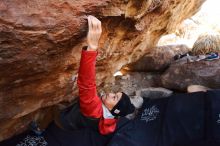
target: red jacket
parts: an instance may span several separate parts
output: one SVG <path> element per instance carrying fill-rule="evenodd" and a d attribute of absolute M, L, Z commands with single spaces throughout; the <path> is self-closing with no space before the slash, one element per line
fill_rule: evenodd
<path fill-rule="evenodd" d="M 102 102 L 100 98 L 98 97 L 96 88 L 95 71 L 95 67 L 96 61 L 97 51 L 90 51 L 82 50 L 80 65 L 78 76 L 78 81 L 77 81 L 79 89 L 79 94 L 80 110 L 83 115 L 87 117 L 95 118 L 99 118 L 99 129 L 100 133 L 104 135 L 109 134 L 115 131 L 116 127 L 116 124 L 117 120 L 115 119 L 104 119 L 103 116 Z"/>

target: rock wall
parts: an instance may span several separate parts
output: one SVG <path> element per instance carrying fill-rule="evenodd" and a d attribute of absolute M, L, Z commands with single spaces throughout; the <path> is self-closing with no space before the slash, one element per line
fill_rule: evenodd
<path fill-rule="evenodd" d="M 175 55 L 184 54 L 188 53 L 190 50 L 191 52 L 190 48 L 185 45 L 168 45 L 166 46 L 161 46 L 153 48 L 151 52 L 145 54 L 138 60 L 137 61 L 127 65 L 126 66 L 122 68 L 122 70 L 125 69 L 132 71 L 139 72 L 162 72 L 166 70 L 170 65 L 170 64 L 174 62 L 174 59 Z"/>
<path fill-rule="evenodd" d="M 205 0 L 147 0 L 95 0 L 82 0 L 78 1 L 70 0 L 46 0 L 42 1 L 36 0 L 1 0 L 0 3 L 0 132 L 0 141 L 22 131 L 32 119 L 38 118 L 40 113 L 47 115 L 51 114 L 49 107 L 63 101 L 71 101 L 77 96 L 76 82 L 77 71 L 79 64 L 81 48 L 86 44 L 85 37 L 86 39 L 87 26 L 86 15 L 94 15 L 103 21 L 103 32 L 100 43 L 99 55 L 97 61 L 97 85 L 99 86 L 113 81 L 113 73 L 124 65 L 135 61 L 148 51 L 149 53 L 162 35 L 172 32 L 182 21 L 196 13 Z"/>
<path fill-rule="evenodd" d="M 210 61 L 205 61 L 205 60 L 193 62 L 189 62 L 184 58 L 175 62 L 162 74 L 161 79 L 161 83 L 163 87 L 171 89 L 186 91 L 187 87 L 190 85 L 201 85 L 214 89 L 219 89 L 220 87 L 220 75 L 219 77 L 220 71 L 220 61 L 219 59 Z"/>
<path fill-rule="evenodd" d="M 199 56 L 194 56 L 188 57 L 184 55 L 178 59 L 179 54 L 186 54 L 191 49 L 184 45 L 168 45 L 166 46 L 161 46 L 153 48 L 151 52 L 146 54 L 137 61 L 133 63 L 129 64 L 125 66 L 120 70 L 124 75 L 120 81 L 116 77 L 115 84 L 116 88 L 121 88 L 128 93 L 130 93 L 130 95 L 137 90 L 140 89 L 152 87 L 161 87 L 165 88 L 170 89 L 176 92 L 187 92 L 187 87 L 191 85 L 202 85 L 209 88 L 214 89 L 220 89 L 220 59 L 209 60 L 205 59 L 199 60 Z M 125 75 L 130 77 L 128 78 L 124 77 Z"/>

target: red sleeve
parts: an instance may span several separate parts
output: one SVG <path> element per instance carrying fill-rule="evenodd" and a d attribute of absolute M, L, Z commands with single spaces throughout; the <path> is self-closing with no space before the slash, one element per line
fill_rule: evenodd
<path fill-rule="evenodd" d="M 95 76 L 95 65 L 96 61 L 97 51 L 88 51 L 82 50 L 80 65 L 78 76 L 78 82 L 77 80 L 79 91 L 79 95 L 80 109 L 83 115 L 89 117 L 95 118 L 99 118 L 102 117 L 102 104 L 101 100 L 97 95 L 96 85 Z"/>
<path fill-rule="evenodd" d="M 99 132 L 104 135 L 110 134 L 114 132 L 116 128 L 117 119 L 107 119 L 101 118 L 99 122 Z"/>

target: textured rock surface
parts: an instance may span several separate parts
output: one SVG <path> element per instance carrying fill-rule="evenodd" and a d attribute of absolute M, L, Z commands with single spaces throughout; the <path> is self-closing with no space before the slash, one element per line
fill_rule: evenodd
<path fill-rule="evenodd" d="M 140 96 L 146 98 L 158 98 L 171 96 L 173 93 L 173 91 L 163 88 L 159 87 L 160 88 L 155 88 L 149 87 L 151 88 L 144 88 L 136 91 L 136 96 Z"/>
<path fill-rule="evenodd" d="M 186 61 L 181 60 L 171 65 L 162 76 L 161 79 L 162 84 L 165 88 L 181 90 L 186 90 L 187 86 L 193 84 L 197 84 L 206 86 L 212 88 L 220 88 L 220 75 L 219 77 L 220 71 L 220 60 L 210 61 L 206 61 L 192 62 L 187 63 Z"/>
<path fill-rule="evenodd" d="M 1 127 L 0 128 L 1 132 L 1 136 L 5 136 L 9 137 L 14 135 L 15 134 L 20 131 L 26 130 L 27 128 L 27 123 L 29 123 L 34 120 L 36 120 L 38 124 L 39 124 L 41 129 L 42 129 L 46 128 L 53 118 L 54 117 L 53 112 L 54 114 L 54 106 L 51 106 L 47 108 L 40 109 L 27 115 L 26 115 L 21 118 L 13 119 L 1 120 L 0 123 Z M 5 137 L 1 137 L 2 140 Z"/>
<path fill-rule="evenodd" d="M 75 81 L 80 55 L 81 48 L 85 43 L 85 39 L 87 27 L 86 15 L 91 14 L 100 18 L 103 23 L 103 33 L 100 42 L 100 51 L 97 64 L 97 85 L 102 85 L 108 82 L 111 82 L 113 78 L 112 74 L 124 65 L 135 61 L 141 57 L 146 52 L 150 52 L 151 48 L 156 44 L 161 35 L 172 32 L 184 19 L 194 14 L 199 8 L 204 0 L 190 1 L 192 0 L 162 0 L 158 1 L 134 0 L 128 0 L 124 1 L 118 0 L 82 0 L 78 1 L 70 0 L 47 0 L 43 1 L 35 0 L 30 1 L 22 0 L 1 0 L 0 3 L 0 119 L 1 129 L 0 140 L 4 139 L 15 133 L 20 132 L 28 124 L 29 120 L 23 120 L 26 116 L 30 116 L 39 109 L 53 105 L 65 100 L 73 100 L 77 93 Z M 8 131 L 8 125 L 4 125 L 4 121 L 10 121 L 13 119 L 13 123 L 19 123 L 20 127 L 10 124 L 10 131 Z"/>
<path fill-rule="evenodd" d="M 155 87 L 159 86 L 158 83 L 160 83 L 160 74 L 153 73 L 137 72 L 128 72 L 130 73 L 126 73 L 126 75 L 122 76 L 117 76 L 114 83 L 106 84 L 105 85 L 102 89 L 106 91 L 104 92 L 111 92 L 109 91 L 118 92 L 123 91 L 132 96 L 136 94 L 135 92 L 140 89 L 151 87 Z"/>
<path fill-rule="evenodd" d="M 123 69 L 127 69 L 126 68 L 129 70 L 134 71 L 146 72 L 163 71 L 168 68 L 171 63 L 174 62 L 174 56 L 178 54 L 184 54 L 190 51 L 190 50 L 187 46 L 183 45 L 175 45 L 171 46 L 164 46 L 153 48 L 153 50 L 149 53 L 140 58 L 137 62 L 132 63 L 128 65 Z"/>

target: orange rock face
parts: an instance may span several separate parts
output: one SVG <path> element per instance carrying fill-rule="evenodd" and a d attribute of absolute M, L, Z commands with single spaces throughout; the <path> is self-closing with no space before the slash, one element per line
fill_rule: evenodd
<path fill-rule="evenodd" d="M 1 0 L 0 3 L 0 128 L 0 141 L 22 131 L 31 119 L 37 118 L 34 113 L 40 109 L 49 107 L 63 101 L 72 101 L 77 95 L 77 91 L 75 81 L 80 58 L 80 53 L 82 46 L 86 45 L 86 40 L 87 24 L 86 15 L 94 15 L 103 21 L 103 33 L 100 42 L 99 55 L 97 61 L 97 85 L 102 85 L 108 82 L 112 82 L 114 72 L 119 69 L 124 65 L 136 61 L 156 44 L 161 35 L 171 32 L 185 19 L 194 14 L 205 0 L 190 1 L 192 0 L 163 0 L 159 1 L 133 0 L 82 0 L 78 1 L 68 0 L 46 0 L 42 1 L 36 0 L 29 1 L 23 0 Z M 22 120 L 29 116 L 28 120 Z"/>

